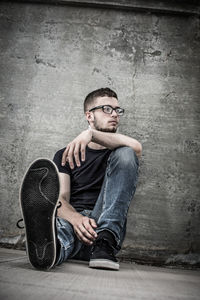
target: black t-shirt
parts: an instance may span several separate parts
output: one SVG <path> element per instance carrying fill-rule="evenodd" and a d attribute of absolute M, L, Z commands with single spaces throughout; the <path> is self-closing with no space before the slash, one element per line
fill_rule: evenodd
<path fill-rule="evenodd" d="M 84 162 L 81 162 L 81 166 L 78 168 L 74 162 L 74 169 L 70 169 L 68 161 L 64 167 L 61 164 L 62 155 L 65 149 L 66 148 L 57 151 L 53 159 L 58 168 L 59 172 L 64 173 L 70 175 L 71 181 L 71 189 L 70 204 L 78 211 L 86 209 L 93 209 L 99 194 L 103 181 L 107 164 L 107 160 L 111 152 L 112 151 L 108 149 L 96 150 L 86 147 L 86 158 Z"/>

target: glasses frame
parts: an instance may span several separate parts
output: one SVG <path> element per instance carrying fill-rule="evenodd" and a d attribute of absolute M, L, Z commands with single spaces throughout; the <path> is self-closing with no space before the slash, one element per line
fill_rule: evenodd
<path fill-rule="evenodd" d="M 107 114 L 112 114 L 113 110 L 115 111 L 118 116 L 122 116 L 124 114 L 125 110 L 122 108 L 118 107 L 114 108 L 110 105 L 99 105 L 101 106 L 97 106 L 89 110 L 89 112 L 93 111 L 97 109 L 102 109 L 103 112 Z M 104 111 L 104 107 L 106 107 L 104 106 L 109 107 L 112 109 L 110 113 Z M 122 110 L 122 112 L 120 115 L 117 111 L 118 109 Z"/>

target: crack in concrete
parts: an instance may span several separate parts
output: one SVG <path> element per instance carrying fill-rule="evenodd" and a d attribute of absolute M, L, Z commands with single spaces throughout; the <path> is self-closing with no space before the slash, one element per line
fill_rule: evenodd
<path fill-rule="evenodd" d="M 56 68 L 56 65 L 44 60 L 41 58 L 39 58 L 36 54 L 35 59 L 36 63 L 38 64 L 42 64 L 49 67 Z"/>
<path fill-rule="evenodd" d="M 144 54 L 148 54 L 147 55 L 155 57 L 156 56 L 161 56 L 162 52 L 160 50 L 156 50 L 152 52 L 144 52 Z"/>

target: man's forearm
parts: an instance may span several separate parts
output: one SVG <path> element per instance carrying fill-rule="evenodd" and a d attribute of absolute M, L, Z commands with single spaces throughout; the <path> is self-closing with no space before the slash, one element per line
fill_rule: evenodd
<path fill-rule="evenodd" d="M 61 208 L 59 209 L 58 210 L 58 217 L 60 217 L 66 220 L 72 224 L 73 226 L 74 220 L 78 215 L 80 215 L 75 209 L 65 198 L 61 197 L 60 200 L 62 204 Z"/>
<path fill-rule="evenodd" d="M 80 240 L 85 243 L 89 245 L 92 245 L 97 236 L 97 234 L 94 229 L 98 227 L 97 226 L 95 220 L 81 214 L 76 211 L 64 197 L 60 197 L 60 202 L 61 200 L 62 205 L 58 210 L 58 217 L 60 217 L 68 221 L 73 227 L 74 231 L 78 238 Z"/>
<path fill-rule="evenodd" d="M 68 161 L 70 168 L 73 169 L 74 167 L 74 159 L 77 166 L 80 167 L 81 164 L 80 159 L 79 153 L 81 153 L 81 161 L 85 161 L 85 152 L 86 146 L 90 144 L 90 142 L 93 142 L 100 145 L 112 150 L 113 149 L 123 146 L 131 147 L 135 152 L 138 157 L 140 157 L 142 152 L 142 146 L 137 140 L 127 136 L 121 134 L 115 133 L 98 131 L 94 129 L 89 129 L 91 130 L 85 130 L 71 142 L 68 144 L 62 156 L 62 165 L 64 166 L 66 162 L 67 161 Z"/>
<path fill-rule="evenodd" d="M 104 132 L 91 129 L 92 135 L 92 141 L 103 146 L 104 146 L 109 149 L 114 149 L 123 146 L 127 146 L 133 148 L 133 149 L 139 157 L 141 155 L 142 147 L 140 143 L 136 140 L 127 136 L 120 134 L 116 133 Z"/>

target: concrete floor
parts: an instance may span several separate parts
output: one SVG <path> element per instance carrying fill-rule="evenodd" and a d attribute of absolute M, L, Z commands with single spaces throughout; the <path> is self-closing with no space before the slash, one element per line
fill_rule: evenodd
<path fill-rule="evenodd" d="M 109 271 L 92 269 L 88 268 L 88 264 L 84 262 L 70 261 L 59 266 L 49 272 L 38 271 L 34 269 L 29 265 L 25 252 L 0 248 L 0 300 L 8 299 L 10 300 L 21 299 L 19 300 L 28 299 L 57 299 L 62 300 L 99 299 L 103 300 L 122 299 L 146 299 L 151 300 L 156 299 L 161 300 L 165 299 L 182 300 L 200 300 L 200 270 L 191 270 L 173 269 L 147 266 L 130 263 L 120 263 L 120 271 Z"/>

